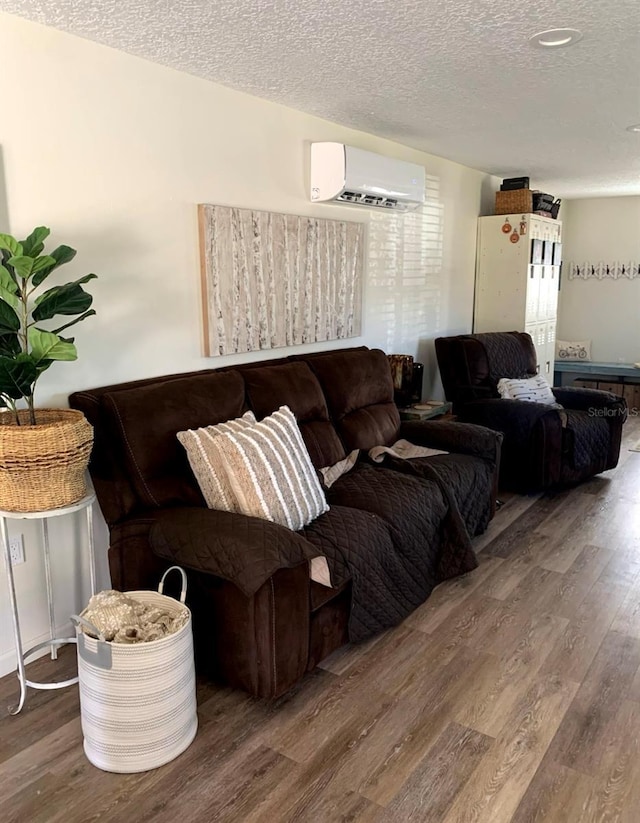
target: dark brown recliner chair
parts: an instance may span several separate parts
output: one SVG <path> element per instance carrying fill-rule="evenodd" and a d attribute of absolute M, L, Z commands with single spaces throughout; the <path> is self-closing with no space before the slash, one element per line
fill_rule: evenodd
<path fill-rule="evenodd" d="M 435 347 L 446 397 L 453 403 L 453 411 L 461 421 L 479 424 L 504 433 L 500 471 L 500 486 L 521 493 L 574 484 L 617 465 L 623 424 L 627 414 L 626 400 L 610 392 L 568 387 L 554 387 L 553 392 L 562 410 L 532 402 L 500 399 L 497 388 L 499 378 L 519 378 L 533 376 L 537 371 L 536 352 L 529 334 L 514 331 L 461 335 L 435 339 Z"/>

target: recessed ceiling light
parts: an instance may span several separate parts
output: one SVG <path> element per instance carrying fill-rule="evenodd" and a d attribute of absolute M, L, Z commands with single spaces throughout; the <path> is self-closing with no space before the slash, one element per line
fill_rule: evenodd
<path fill-rule="evenodd" d="M 626 128 L 627 131 L 634 133 L 640 133 L 640 123 L 636 124 L 634 124 L 627 127 Z"/>
<path fill-rule="evenodd" d="M 536 34 L 529 38 L 530 44 L 538 48 L 551 48 L 549 49 L 564 47 L 575 44 L 582 39 L 582 34 L 579 30 L 570 28 L 558 28 L 543 31 Z"/>

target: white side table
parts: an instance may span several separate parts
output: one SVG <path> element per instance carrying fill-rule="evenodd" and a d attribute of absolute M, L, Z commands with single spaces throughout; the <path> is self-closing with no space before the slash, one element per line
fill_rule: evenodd
<path fill-rule="evenodd" d="M 15 512 L 0 510 L 0 527 L 4 549 L 4 557 L 12 616 L 18 668 L 17 673 L 20 684 L 20 698 L 17 707 L 9 711 L 14 715 L 20 712 L 25 702 L 27 687 L 47 690 L 63 688 L 78 682 L 78 676 L 67 680 L 48 683 L 33 682 L 27 679 L 25 667 L 27 658 L 35 652 L 47 646 L 51 646 L 51 659 L 57 659 L 57 650 L 59 646 L 69 643 L 76 644 L 76 638 L 56 638 L 48 525 L 48 518 L 61 516 L 84 510 L 86 514 L 90 567 L 91 593 L 95 595 L 96 585 L 95 558 L 93 528 L 93 505 L 96 495 L 91 491 L 78 502 L 69 506 L 38 512 Z M 40 519 L 42 523 L 43 547 L 49 615 L 50 639 L 23 651 L 9 542 L 8 519 Z"/>

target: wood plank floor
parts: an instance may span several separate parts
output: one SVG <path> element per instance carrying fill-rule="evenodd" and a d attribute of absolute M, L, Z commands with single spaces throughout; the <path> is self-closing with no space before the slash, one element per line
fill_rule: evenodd
<path fill-rule="evenodd" d="M 271 704 L 206 682 L 199 682 L 199 731 L 195 742 L 179 760 L 143 775 L 111 775 L 93 768 L 83 756 L 77 690 L 30 692 L 25 710 L 14 719 L 5 710 L 16 694 L 14 675 L 0 680 L 0 819 L 5 823 L 84 823 L 88 821 L 244 823 L 249 821 L 495 823 L 607 823 L 640 821 L 640 454 L 627 449 L 640 438 L 640 418 L 631 418 L 626 427 L 619 468 L 567 492 L 533 497 L 508 496 L 486 534 L 476 541 L 481 567 L 469 575 L 442 585 L 404 624 L 366 644 L 337 651 L 285 698 Z M 66 649 L 57 665 L 57 677 L 75 668 L 74 652 Z M 52 662 L 45 658 L 29 667 L 34 680 L 51 672 Z"/>

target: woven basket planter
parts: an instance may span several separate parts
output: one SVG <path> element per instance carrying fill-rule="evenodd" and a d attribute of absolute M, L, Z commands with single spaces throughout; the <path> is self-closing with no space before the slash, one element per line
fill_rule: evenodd
<path fill-rule="evenodd" d="M 40 511 L 71 505 L 81 499 L 86 493 L 85 474 L 93 443 L 93 429 L 81 412 L 75 410 L 57 409 L 36 409 L 37 425 L 29 425 L 29 415 L 27 411 L 19 411 L 20 425 L 16 424 L 14 413 L 0 413 L 0 510 L 25 512 Z"/>

